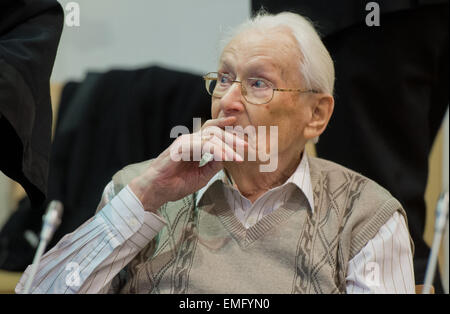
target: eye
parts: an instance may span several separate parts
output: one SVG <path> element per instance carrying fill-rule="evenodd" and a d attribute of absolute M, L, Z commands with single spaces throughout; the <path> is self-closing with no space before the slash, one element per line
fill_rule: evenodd
<path fill-rule="evenodd" d="M 249 79 L 249 84 L 252 88 L 259 89 L 265 89 L 270 87 L 268 82 L 266 80 L 258 78 L 253 78 Z"/>
<path fill-rule="evenodd" d="M 226 85 L 230 83 L 231 79 L 228 74 L 219 73 L 219 75 L 218 80 L 221 85 Z"/>

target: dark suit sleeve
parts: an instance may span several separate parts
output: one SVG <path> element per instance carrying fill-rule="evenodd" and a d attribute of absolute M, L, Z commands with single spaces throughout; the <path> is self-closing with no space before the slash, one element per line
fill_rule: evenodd
<path fill-rule="evenodd" d="M 23 186 L 34 205 L 39 205 L 44 200 L 47 190 L 48 166 L 51 138 L 52 114 L 49 83 L 57 48 L 62 30 L 64 17 L 62 8 L 56 0 L 1 0 L 0 5 L 0 127 L 2 142 L 2 146 L 6 148 L 0 155 L 0 170 Z"/>

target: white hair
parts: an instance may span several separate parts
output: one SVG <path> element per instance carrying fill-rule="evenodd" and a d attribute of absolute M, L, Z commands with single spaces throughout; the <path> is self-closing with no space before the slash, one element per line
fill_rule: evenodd
<path fill-rule="evenodd" d="M 298 14 L 289 12 L 284 12 L 274 15 L 268 13 L 261 9 L 256 15 L 230 31 L 228 33 L 221 43 L 221 51 L 230 42 L 232 38 L 244 31 L 252 29 L 263 31 L 283 26 L 290 29 L 297 42 L 301 54 L 300 67 L 300 72 L 305 83 L 307 89 L 313 89 L 333 95 L 335 74 L 333 62 L 329 53 L 320 38 L 312 23 L 306 18 Z"/>

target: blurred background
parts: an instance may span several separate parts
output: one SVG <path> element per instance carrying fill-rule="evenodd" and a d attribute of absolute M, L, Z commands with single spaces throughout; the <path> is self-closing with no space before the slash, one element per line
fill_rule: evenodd
<path fill-rule="evenodd" d="M 246 0 L 216 1 L 201 0 L 187 1 L 171 0 L 161 1 L 135 0 L 131 1 L 113 0 L 79 0 L 80 10 L 80 27 L 64 27 L 52 76 L 52 82 L 58 83 L 70 80 L 81 80 L 89 70 L 104 71 L 116 67 L 132 69 L 155 64 L 175 69 L 204 74 L 215 69 L 217 65 L 218 45 L 223 31 L 240 23 L 251 14 L 251 2 Z M 71 1 L 59 0 L 63 8 Z"/>
<path fill-rule="evenodd" d="M 183 74 L 188 73 L 197 79 L 201 75 L 216 69 L 220 40 L 228 29 L 239 24 L 251 15 L 252 5 L 251 0 L 194 0 L 190 1 L 174 0 L 159 1 L 149 0 L 78 0 L 80 11 L 80 26 L 69 26 L 65 22 L 51 77 L 51 91 L 53 114 L 53 132 L 57 127 L 61 101 L 66 104 L 64 119 L 69 121 L 70 104 L 75 95 L 73 89 L 82 87 L 89 75 L 97 75 L 117 70 L 121 74 L 114 78 L 114 84 L 110 89 L 121 89 L 122 70 L 137 76 L 127 80 L 123 85 L 133 89 L 135 80 L 144 77 L 151 86 L 157 86 L 159 77 L 163 78 L 169 73 L 180 75 L 179 79 L 189 85 L 191 81 L 200 82 Z M 430 168 L 425 198 L 427 206 L 426 227 L 424 238 L 429 245 L 432 241 L 436 202 L 442 190 L 448 190 L 449 140 L 449 116 L 447 111 L 442 126 L 434 142 L 429 162 Z M 26 194 L 21 186 L 0 172 L 0 229 L 16 211 L 20 202 Z M 110 173 L 133 160 L 139 161 L 143 156 L 150 157 L 168 142 L 161 140 L 154 151 L 144 151 L 123 158 L 110 166 L 99 180 L 99 186 L 104 186 Z M 448 229 L 442 247 L 440 258 L 440 266 L 444 287 L 448 293 L 448 254 L 449 242 Z M 172 124 L 178 123 L 192 121 L 191 114 L 197 113 L 207 118 L 209 107 L 198 108 L 193 104 L 186 120 L 177 119 L 175 115 L 183 115 L 183 110 L 178 110 L 171 119 Z M 66 195 L 58 181 L 58 187 L 50 188 L 56 194 Z M 147 94 L 162 103 L 167 95 Z M 67 169 L 59 173 L 51 173 L 49 178 L 67 175 Z M 117 96 L 106 88 L 101 91 L 113 99 Z M 72 1 L 58 0 L 63 9 Z M 152 130 L 146 126 L 138 131 L 146 134 Z M 132 143 L 125 149 L 134 150 L 139 143 Z M 100 189 L 91 197 L 98 200 L 101 193 Z M 196 96 L 203 101 L 207 101 L 206 95 Z M 126 106 L 126 98 L 135 94 L 121 96 Z M 66 91 L 65 99 L 64 92 L 67 86 L 75 87 Z M 185 96 L 189 98 L 189 92 L 185 92 Z M 77 226 L 68 226 L 69 230 Z M 74 205 L 79 200 L 72 200 Z M 310 152 L 315 153 L 314 148 Z"/>

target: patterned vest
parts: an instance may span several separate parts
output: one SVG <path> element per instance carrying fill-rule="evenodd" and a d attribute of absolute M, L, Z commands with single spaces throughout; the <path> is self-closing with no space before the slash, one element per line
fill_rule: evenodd
<path fill-rule="evenodd" d="M 306 199 L 302 193 L 294 194 L 284 205 L 265 217 L 249 229 L 245 229 L 231 211 L 225 199 L 220 181 L 214 182 L 197 206 L 195 193 L 177 201 L 165 203 L 158 212 L 169 223 L 114 279 L 110 292 L 135 293 L 345 293 L 348 263 L 377 233 L 395 211 L 399 211 L 406 219 L 406 215 L 400 203 L 384 189 L 366 177 L 334 163 L 318 158 L 308 157 L 309 161 L 315 206 L 314 215 L 310 210 Z M 116 194 L 132 179 L 144 171 L 152 161 L 131 165 L 118 172 L 113 178 Z"/>

